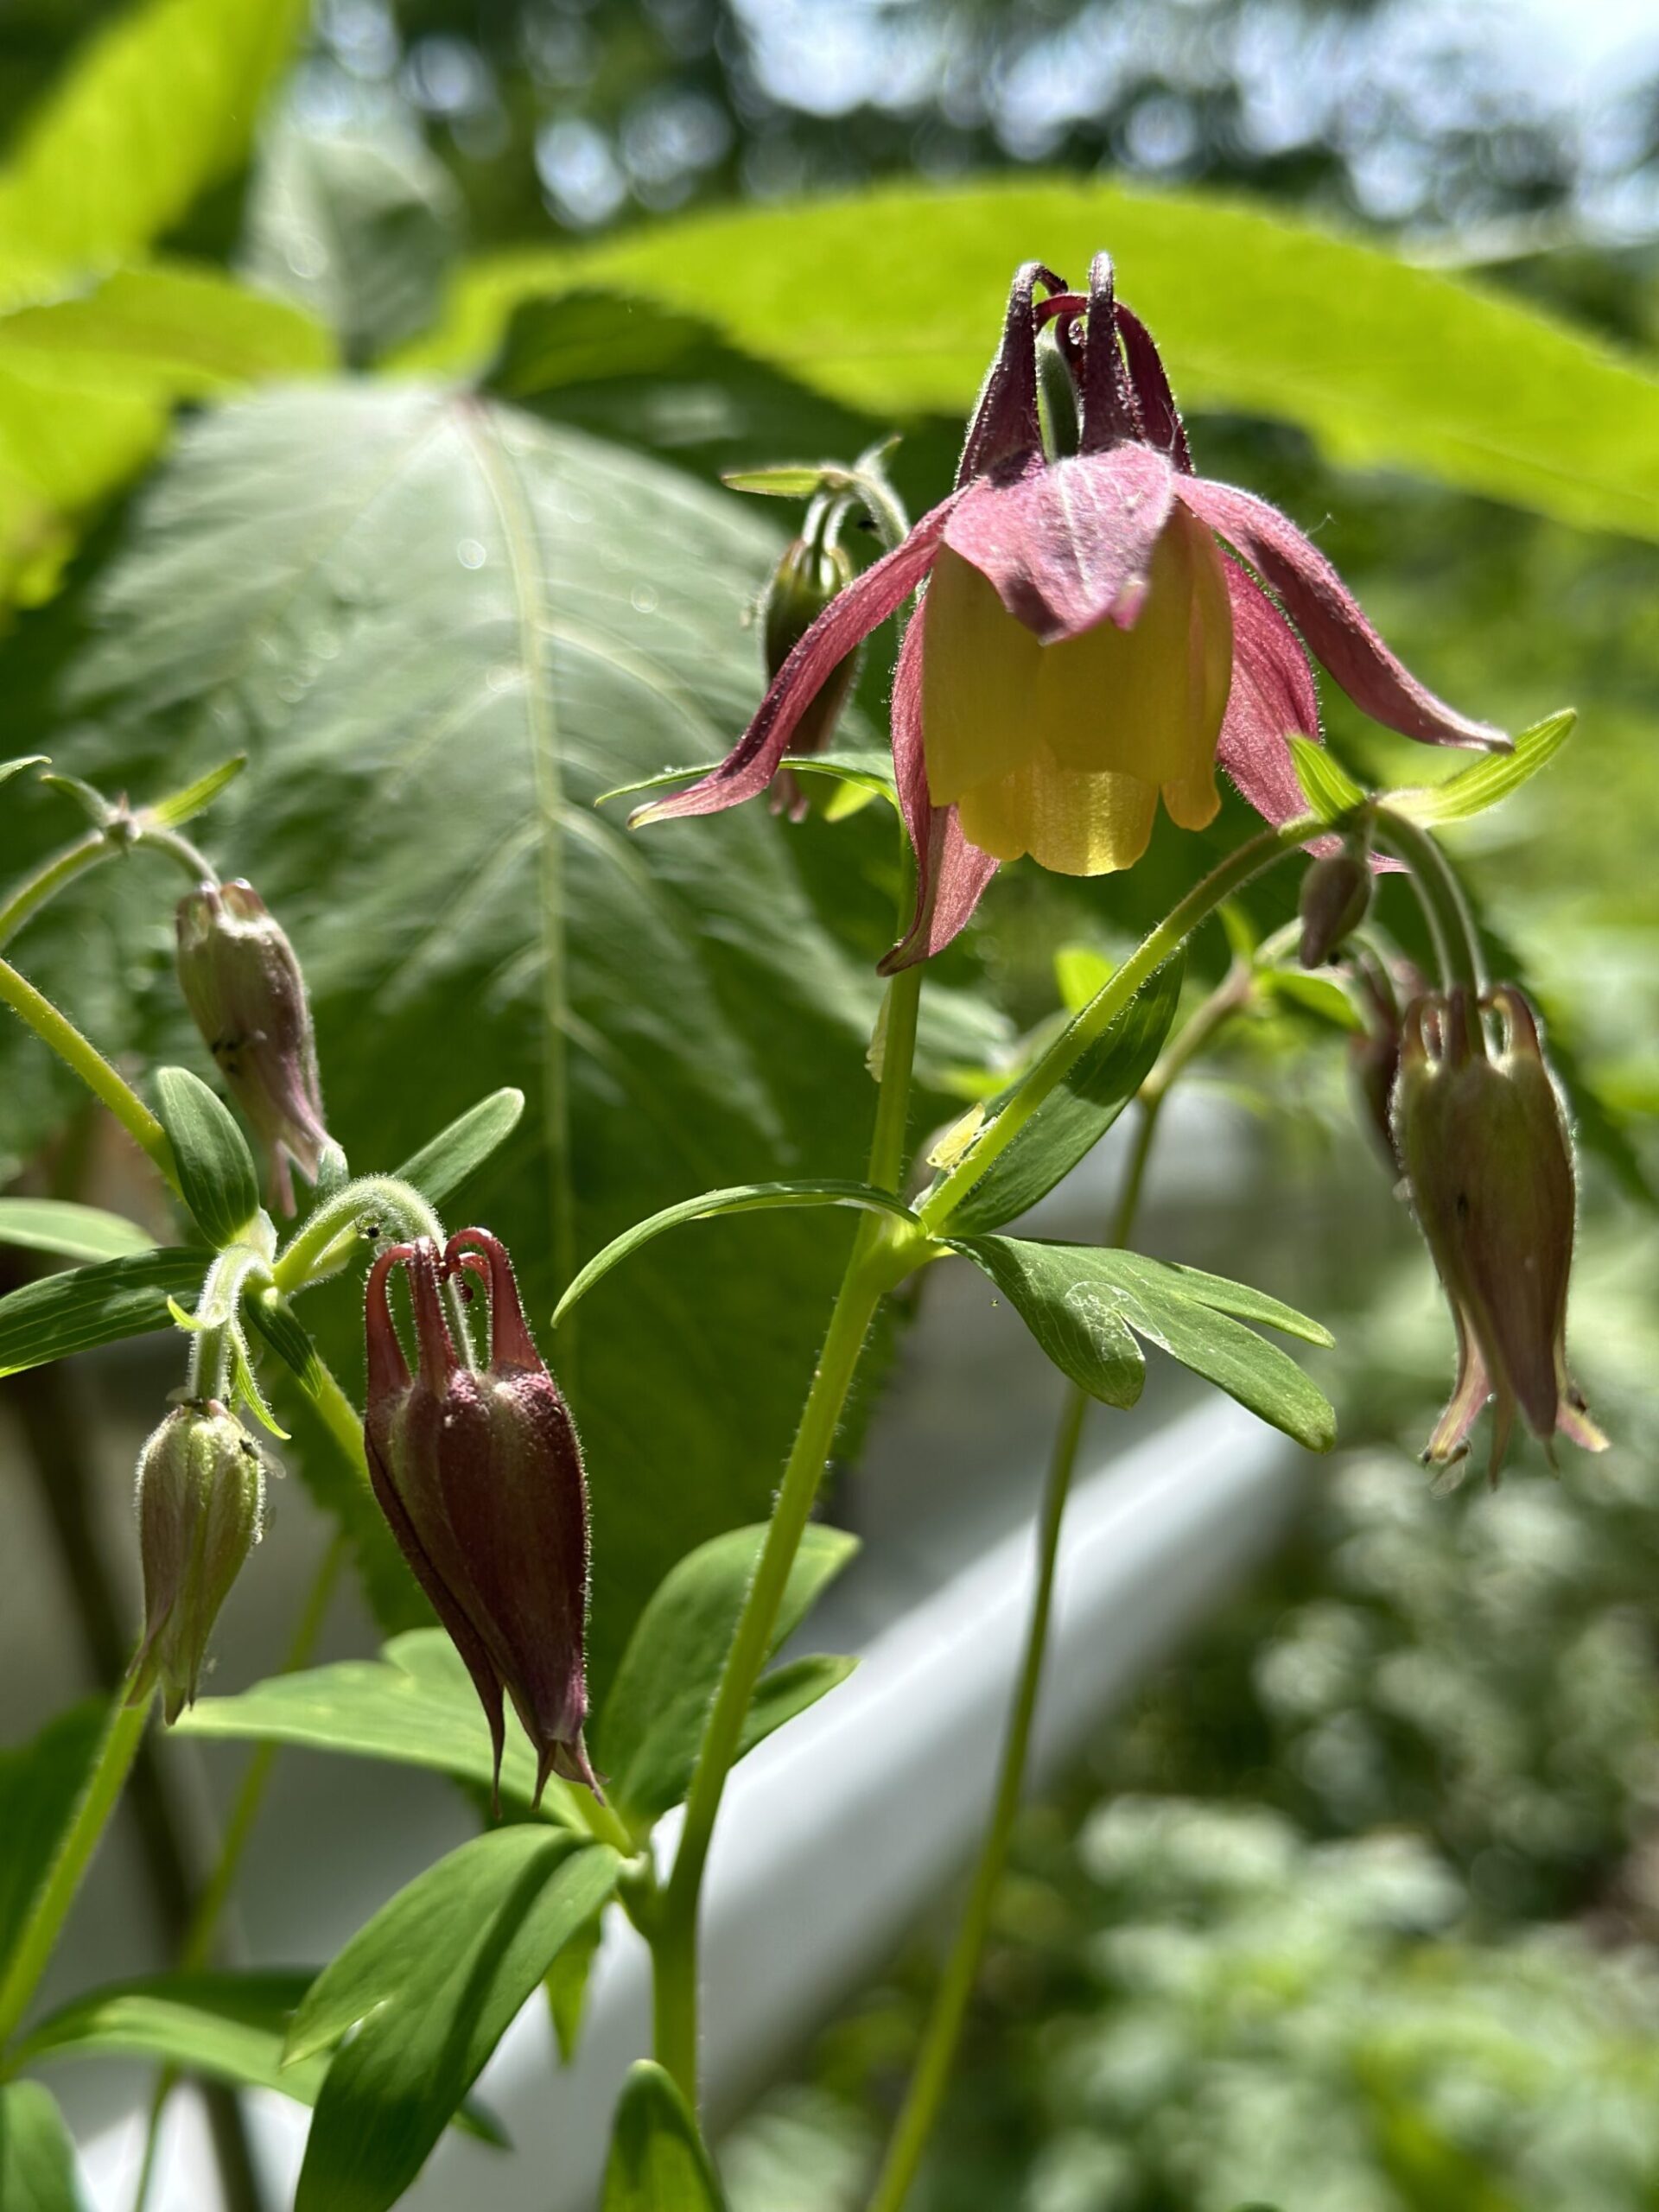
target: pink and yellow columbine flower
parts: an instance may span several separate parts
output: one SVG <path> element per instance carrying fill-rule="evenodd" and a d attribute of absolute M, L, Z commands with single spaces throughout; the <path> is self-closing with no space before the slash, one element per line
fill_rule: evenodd
<path fill-rule="evenodd" d="M 918 898 L 912 929 L 881 964 L 888 971 L 934 954 L 962 930 L 998 865 L 1024 855 L 1058 872 L 1092 876 L 1131 866 L 1147 849 L 1160 802 L 1181 827 L 1201 830 L 1218 810 L 1217 764 L 1263 817 L 1277 824 L 1306 810 L 1287 739 L 1319 739 L 1318 702 L 1305 644 L 1362 711 L 1425 743 L 1504 747 L 1502 733 L 1459 715 L 1416 681 L 1385 645 L 1329 563 L 1281 513 L 1247 492 L 1198 477 L 1156 347 L 1141 322 L 1116 302 L 1109 257 L 1094 261 L 1086 299 L 1036 263 L 1015 276 L 1001 344 L 971 423 L 955 490 L 826 607 L 780 667 L 749 728 L 721 766 L 680 793 L 639 810 L 634 822 L 717 812 L 760 793 L 772 779 L 816 694 L 857 645 L 925 581 L 928 588 L 900 650 L 891 710 L 896 785 L 918 860 Z M 1080 450 L 1058 461 L 1045 454 L 1038 409 L 1037 336 L 1052 320 L 1080 397 Z"/>

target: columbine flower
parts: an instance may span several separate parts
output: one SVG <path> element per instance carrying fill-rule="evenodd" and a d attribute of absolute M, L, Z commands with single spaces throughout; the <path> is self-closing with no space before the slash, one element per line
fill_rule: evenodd
<path fill-rule="evenodd" d="M 505 1248 L 486 1230 L 468 1228 L 451 1237 L 441 1255 L 430 1240 L 393 1247 L 378 1257 L 368 1281 L 366 1447 L 373 1490 L 399 1546 L 472 1676 L 490 1726 L 498 1782 L 504 1741 L 504 1690 L 511 1698 L 537 1756 L 537 1799 L 552 1772 L 599 1789 L 582 1740 L 587 1703 L 584 1649 L 588 1560 L 586 1491 L 578 1439 L 567 1408 L 527 1329 Z M 442 1285 L 467 1272 L 489 1283 L 490 1358 L 482 1370 L 463 1362 L 445 1319 Z M 408 1268 L 418 1350 L 417 1369 L 412 1376 L 388 1308 L 388 1276 L 397 1265 Z"/>
<path fill-rule="evenodd" d="M 1455 1319 L 1459 1351 L 1457 1384 L 1425 1456 L 1440 1462 L 1458 1462 L 1466 1452 L 1469 1432 L 1489 1397 L 1496 1401 L 1490 1476 L 1499 1471 L 1516 1407 L 1547 1448 L 1558 1430 L 1587 1450 L 1600 1451 L 1606 1444 L 1567 1376 L 1565 1326 L 1575 1222 L 1575 1186 L 1570 1140 L 1531 1009 L 1518 988 L 1501 984 L 1476 1003 L 1464 988 L 1419 998 L 1407 1008 L 1394 1125 L 1415 1211 Z M 1483 1008 L 1498 1017 L 1503 1035 L 1494 1053 L 1481 1027 Z"/>
<path fill-rule="evenodd" d="M 1198 477 L 1154 344 L 1140 321 L 1115 301 L 1110 259 L 1098 256 L 1085 301 L 1037 263 L 1016 275 L 1001 344 L 970 426 L 955 491 L 831 603 L 789 656 L 746 733 L 720 766 L 686 790 L 637 811 L 634 822 L 717 811 L 754 796 L 769 784 L 815 696 L 852 648 L 930 577 L 920 613 L 905 633 L 892 700 L 895 778 L 919 868 L 912 928 L 882 964 L 890 970 L 935 953 L 962 929 L 1000 861 L 1027 854 L 1058 872 L 1095 875 L 1131 865 L 1147 848 L 1159 801 L 1182 827 L 1203 828 L 1217 810 L 1217 761 L 1259 813 L 1278 823 L 1305 810 L 1287 739 L 1319 736 L 1317 698 L 1303 640 L 1363 711 L 1423 742 L 1503 747 L 1502 733 L 1456 714 L 1417 682 L 1385 646 L 1327 561 L 1282 514 L 1246 492 Z M 1080 451 L 1052 462 L 1044 455 L 1037 399 L 1036 334 L 1052 319 L 1071 363 L 1081 403 Z"/>
<path fill-rule="evenodd" d="M 315 1183 L 327 1135 L 324 1122 L 312 1020 L 302 974 L 289 940 L 251 884 L 239 880 L 202 887 L 181 900 L 176 912 L 177 969 L 184 998 L 231 1093 L 267 1149 L 270 1188 L 286 1215 L 295 1211 L 290 1162 Z"/>
<path fill-rule="evenodd" d="M 175 1407 L 145 1442 L 137 1465 L 137 1497 L 145 1604 L 145 1633 L 134 1668 L 131 1700 L 138 1700 L 159 1679 L 168 1724 L 195 1698 L 208 1638 L 218 1614 L 264 1525 L 264 1465 L 257 1445 L 223 1405 L 211 1400 Z"/>

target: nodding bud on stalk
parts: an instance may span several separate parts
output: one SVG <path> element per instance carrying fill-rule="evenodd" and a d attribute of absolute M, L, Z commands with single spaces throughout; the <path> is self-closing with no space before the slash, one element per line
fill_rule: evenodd
<path fill-rule="evenodd" d="M 1457 1323 L 1459 1363 L 1456 1386 L 1425 1456 L 1446 1463 L 1463 1458 L 1470 1430 L 1489 1396 L 1496 1402 L 1490 1477 L 1497 1478 L 1516 1407 L 1548 1450 L 1558 1429 L 1587 1450 L 1606 1447 L 1566 1371 L 1566 1322 L 1575 1221 L 1575 1181 L 1569 1135 L 1530 1006 L 1516 987 L 1501 984 L 1477 1001 L 1465 988 L 1418 998 L 1406 1009 L 1394 1123 L 1414 1208 Z M 1495 1016 L 1500 1035 L 1488 1039 L 1482 1014 Z"/>
<path fill-rule="evenodd" d="M 537 1756 L 537 1800 L 552 1773 L 600 1790 L 583 1743 L 588 1548 L 586 1486 L 575 1427 L 525 1325 L 509 1258 L 499 1239 L 475 1227 L 457 1232 L 440 1253 L 430 1239 L 391 1248 L 374 1262 L 366 1292 L 367 1452 L 374 1492 L 407 1560 L 467 1668 L 484 1707 L 493 1745 L 498 1793 L 504 1737 L 504 1691 L 510 1697 Z M 443 1284 L 470 1276 L 488 1283 L 490 1338 L 488 1365 L 478 1370 L 457 1347 L 445 1316 Z M 419 1356 L 412 1374 L 388 1307 L 388 1281 L 393 1268 L 407 1269 Z"/>
<path fill-rule="evenodd" d="M 1299 958 L 1304 969 L 1313 969 L 1330 961 L 1366 917 L 1372 897 L 1372 874 L 1363 842 L 1349 838 L 1338 849 L 1313 860 L 1303 876 L 1299 906 L 1303 928 Z"/>
<path fill-rule="evenodd" d="M 184 998 L 232 1095 L 266 1148 L 271 1192 L 286 1215 L 295 1211 L 290 1162 L 315 1183 L 327 1138 L 311 1016 L 302 971 L 289 941 L 251 886 L 240 880 L 202 887 L 182 899 L 176 914 L 177 969 Z"/>
<path fill-rule="evenodd" d="M 779 560 L 767 588 L 761 614 L 767 682 L 776 677 L 797 645 L 835 598 L 854 578 L 853 562 L 838 543 L 828 542 L 810 524 L 807 534 L 792 541 Z M 817 753 L 828 747 L 857 675 L 861 653 L 856 648 L 836 664 L 803 714 L 791 738 L 791 750 L 799 754 Z M 800 822 L 809 811 L 809 802 L 794 774 L 785 769 L 773 785 L 772 810 Z"/>
<path fill-rule="evenodd" d="M 264 1464 L 257 1446 L 221 1403 L 208 1400 L 177 1407 L 155 1430 L 141 1451 L 136 1480 L 145 1604 L 145 1634 L 135 1666 L 130 1701 L 138 1701 L 160 1680 L 169 1724 L 196 1696 L 206 1648 L 214 1621 L 253 1544 L 264 1533 Z"/>
<path fill-rule="evenodd" d="M 1400 1070 L 1402 1031 L 1400 1000 L 1396 980 L 1408 1000 L 1421 995 L 1425 981 L 1414 968 L 1401 963 L 1397 977 L 1368 952 L 1353 962 L 1354 972 L 1364 1001 L 1364 1027 L 1350 1039 L 1351 1065 L 1369 1125 L 1376 1135 L 1386 1162 L 1397 1173 L 1404 1173 L 1393 1119 L 1394 1096 Z"/>

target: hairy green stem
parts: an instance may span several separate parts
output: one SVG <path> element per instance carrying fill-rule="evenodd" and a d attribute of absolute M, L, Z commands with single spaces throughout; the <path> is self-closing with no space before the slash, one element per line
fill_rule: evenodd
<path fill-rule="evenodd" d="M 1483 988 L 1482 963 L 1477 934 L 1455 874 L 1434 838 L 1420 824 L 1382 807 L 1376 811 L 1376 835 L 1405 863 L 1428 926 L 1445 988 L 1465 987 L 1478 998 Z M 1471 1042 L 1478 1040 L 1479 1023 L 1471 1022 Z"/>
<path fill-rule="evenodd" d="M 13 2038 L 33 1998 L 92 1855 L 115 1807 L 142 1740 L 153 1699 L 148 1695 L 129 1704 L 124 1689 L 118 1692 L 97 1757 L 41 1889 L 13 1945 L 0 1987 L 0 2054 Z"/>
<path fill-rule="evenodd" d="M 957 2056 L 1020 1805 L 1045 1664 L 1061 1532 L 1090 1398 L 1075 1384 L 1066 1393 L 1052 1451 L 1037 1530 L 1036 1571 L 1027 1637 L 1005 1735 L 992 1807 L 963 1910 L 932 2003 L 909 2083 L 869 2204 L 869 2212 L 900 2212 L 934 2128 Z M 1254 967 L 1242 960 L 1194 1013 L 1164 1052 L 1141 1090 L 1136 1128 L 1109 1239 L 1115 1248 L 1126 1248 L 1133 1233 L 1162 1107 L 1177 1077 L 1251 995 Z"/>
<path fill-rule="evenodd" d="M 756 1682 L 772 1644 L 782 1598 L 853 1382 L 867 1333 L 881 1297 L 895 1279 L 894 1241 L 907 1232 L 885 1217 L 861 1217 L 770 1519 L 764 1545 L 746 1597 L 700 1746 L 677 1854 L 652 1924 L 656 2055 L 691 2103 L 696 2101 L 698 2066 L 698 1924 L 702 1881 L 725 1783 L 737 1751 Z M 868 1179 L 875 1186 L 897 1192 L 902 1172 L 922 969 L 914 966 L 893 979 L 885 1001 L 881 1073 Z"/>
<path fill-rule="evenodd" d="M 7 962 L 0 959 L 0 997 L 50 1047 L 109 1109 L 151 1160 L 176 1193 L 180 1188 L 171 1144 L 162 1124 L 86 1037 L 41 993 Z"/>
<path fill-rule="evenodd" d="M 286 1295 L 334 1273 L 349 1260 L 360 1235 L 359 1223 L 379 1211 L 391 1216 L 401 1236 L 429 1238 L 442 1247 L 445 1233 L 437 1213 L 414 1186 L 390 1176 L 368 1176 L 354 1181 L 314 1212 L 274 1264 L 273 1279 Z"/>
<path fill-rule="evenodd" d="M 204 855 L 176 830 L 136 817 L 124 819 L 124 833 L 118 836 L 106 828 L 94 829 L 50 858 L 0 904 L 0 949 L 3 947 L 32 917 L 70 883 L 92 868 L 137 849 L 154 849 L 170 859 L 196 883 L 215 883 L 216 873 Z"/>

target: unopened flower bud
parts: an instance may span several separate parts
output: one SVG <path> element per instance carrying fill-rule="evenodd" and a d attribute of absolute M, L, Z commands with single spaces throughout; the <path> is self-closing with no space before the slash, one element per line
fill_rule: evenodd
<path fill-rule="evenodd" d="M 1400 1067 L 1402 1032 L 1398 981 L 1408 999 L 1421 995 L 1424 981 L 1414 969 L 1403 963 L 1397 978 L 1370 955 L 1363 955 L 1354 963 L 1354 972 L 1364 1004 L 1364 1027 L 1352 1035 L 1350 1044 L 1351 1064 L 1366 1121 L 1376 1136 L 1385 1160 L 1396 1174 L 1403 1173 L 1394 1123 L 1394 1095 Z"/>
<path fill-rule="evenodd" d="M 215 1619 L 251 1548 L 264 1533 L 264 1465 L 257 1446 L 221 1403 L 209 1400 L 176 1407 L 150 1435 L 139 1457 L 136 1489 L 145 1601 L 145 1634 L 134 1669 L 133 1700 L 144 1696 L 159 1678 L 166 1719 L 170 1724 L 195 1697 L 206 1649 Z"/>
<path fill-rule="evenodd" d="M 1529 1005 L 1517 988 L 1503 984 L 1477 1002 L 1465 988 L 1418 999 L 1407 1009 L 1394 1121 L 1414 1208 L 1452 1311 L 1458 1332 L 1459 1365 L 1454 1392 L 1429 1444 L 1427 1457 L 1443 1462 L 1462 1458 L 1473 1422 L 1490 1396 L 1496 1402 L 1490 1474 L 1499 1471 L 1517 1405 L 1532 1431 L 1548 1445 L 1558 1430 L 1588 1450 L 1605 1448 L 1566 1370 L 1566 1322 L 1577 1200 L 1570 1138 Z M 1494 1049 L 1482 1027 L 1483 1011 L 1495 1015 L 1502 1032 Z"/>
<path fill-rule="evenodd" d="M 504 1741 L 504 1691 L 511 1699 L 537 1757 L 537 1798 L 553 1772 L 599 1789 L 583 1742 L 588 1548 L 586 1487 L 578 1439 L 568 1409 L 529 1332 L 505 1249 L 486 1230 L 468 1228 L 451 1237 L 441 1255 L 430 1240 L 391 1248 L 377 1260 L 368 1283 L 366 1450 L 375 1494 L 410 1567 L 468 1669 L 489 1721 L 498 1783 Z M 469 1365 L 446 1320 L 442 1285 L 470 1274 L 489 1285 L 490 1353 L 486 1367 Z M 388 1308 L 388 1276 L 399 1265 L 407 1268 L 419 1356 L 412 1374 Z"/>
<path fill-rule="evenodd" d="M 1300 957 L 1302 967 L 1310 970 L 1327 963 L 1365 918 L 1372 897 L 1372 873 L 1363 842 L 1346 839 L 1338 849 L 1312 861 L 1303 877 L 1300 902 L 1302 931 Z"/>
<path fill-rule="evenodd" d="M 184 998 L 228 1088 L 266 1149 L 271 1192 L 286 1214 L 295 1211 L 290 1162 L 314 1182 L 327 1137 L 310 1011 L 302 971 L 288 938 L 249 883 L 234 881 L 201 887 L 181 901 L 176 914 L 177 968 Z"/>
<path fill-rule="evenodd" d="M 796 538 L 783 554 L 767 588 L 761 616 L 767 680 L 775 678 L 793 649 L 836 595 L 853 580 L 853 563 L 839 543 L 826 543 L 815 536 Z M 790 748 L 799 755 L 819 753 L 830 744 L 857 675 L 861 654 L 856 649 L 836 664 L 803 714 L 793 733 Z M 810 804 L 795 776 L 785 769 L 775 781 L 773 812 L 787 812 L 791 820 L 802 820 Z"/>

